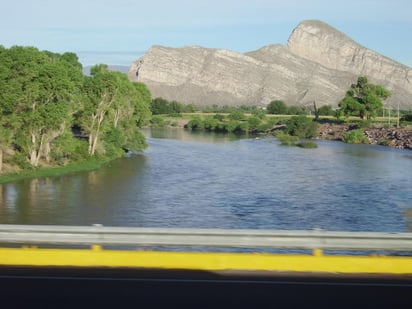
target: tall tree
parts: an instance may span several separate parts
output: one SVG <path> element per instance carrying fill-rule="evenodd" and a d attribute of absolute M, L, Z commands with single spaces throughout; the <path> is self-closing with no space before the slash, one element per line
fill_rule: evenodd
<path fill-rule="evenodd" d="M 271 102 L 270 102 L 267 107 L 267 112 L 270 114 L 287 114 L 288 112 L 288 107 L 284 101 L 280 100 L 275 100 Z"/>
<path fill-rule="evenodd" d="M 340 101 L 339 106 L 339 113 L 347 116 L 356 114 L 362 119 L 369 119 L 372 117 L 376 116 L 377 111 L 383 108 L 383 100 L 387 99 L 391 94 L 391 92 L 383 87 L 382 86 L 369 83 L 367 77 L 361 75 L 358 79 L 356 84 L 352 84 L 350 88 L 347 92 L 344 98 Z"/>
<path fill-rule="evenodd" d="M 1 113 L 3 130 L 7 129 L 13 139 L 16 149 L 26 157 L 32 166 L 38 166 L 40 159 L 49 160 L 51 142 L 71 126 L 70 114 L 74 106 L 75 96 L 82 77 L 81 66 L 72 55 L 61 55 L 39 50 L 32 47 L 22 47 L 16 46 L 2 51 L 2 78 L 4 82 L 0 87 L 0 95 Z"/>
<path fill-rule="evenodd" d="M 138 128 L 148 117 L 149 113 L 150 92 L 141 84 L 136 85 L 130 82 L 125 74 L 117 72 L 109 71 L 106 65 L 97 65 L 91 69 L 91 76 L 85 79 L 83 108 L 78 115 L 78 121 L 83 131 L 89 138 L 89 154 L 94 156 L 100 146 L 101 152 L 106 152 L 104 142 L 108 143 L 112 146 L 119 148 L 129 148 L 135 137 L 139 137 L 138 140 L 142 139 L 138 132 Z"/>

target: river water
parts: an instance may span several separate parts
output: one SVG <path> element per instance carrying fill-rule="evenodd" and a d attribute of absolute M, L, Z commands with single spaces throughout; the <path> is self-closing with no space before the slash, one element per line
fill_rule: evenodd
<path fill-rule="evenodd" d="M 232 136 L 203 133 L 193 133 L 180 129 L 170 131 L 158 130 L 146 130 L 149 148 L 143 152 L 117 160 L 97 171 L 77 173 L 54 178 L 35 179 L 0 185 L 0 223 L 17 224 L 39 224 L 82 225 L 101 224 L 109 226 L 226 228 L 287 229 L 319 229 L 343 231 L 376 231 L 405 232 L 409 230 L 407 214 L 412 210 L 412 151 L 369 145 L 349 145 L 338 142 L 318 141 L 318 149 L 305 149 L 281 146 L 275 138 L 239 138 Z"/>

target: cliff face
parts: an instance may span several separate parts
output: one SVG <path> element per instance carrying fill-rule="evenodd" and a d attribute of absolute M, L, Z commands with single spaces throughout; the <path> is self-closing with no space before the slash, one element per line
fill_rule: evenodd
<path fill-rule="evenodd" d="M 372 82 L 381 84 L 394 93 L 387 103 L 396 106 L 398 101 L 403 108 L 412 108 L 412 84 L 408 81 L 412 79 L 412 70 L 407 67 L 363 47 L 335 29 L 319 21 L 304 21 L 295 28 L 290 37 L 287 45 L 270 45 L 253 52 L 243 54 L 220 49 L 211 49 L 194 46 L 179 48 L 153 46 L 143 57 L 132 63 L 129 73 L 130 80 L 144 82 L 152 92 L 153 97 L 158 97 L 201 105 L 266 105 L 271 101 L 277 99 L 285 100 L 288 104 L 309 105 L 315 100 L 318 106 L 329 104 L 335 107 L 344 95 L 350 84 L 356 82 L 358 76 L 365 75 Z"/>

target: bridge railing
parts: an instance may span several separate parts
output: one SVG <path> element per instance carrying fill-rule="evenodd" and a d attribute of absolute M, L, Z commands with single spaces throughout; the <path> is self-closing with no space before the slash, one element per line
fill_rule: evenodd
<path fill-rule="evenodd" d="M 196 247 L 219 248 L 248 248 L 271 249 L 346 250 L 382 251 L 407 251 L 412 252 L 412 234 L 406 233 L 360 232 L 336 232 L 320 230 L 262 230 L 240 229 L 197 229 L 175 228 L 144 228 L 122 227 L 88 226 L 0 225 L 0 245 L 51 246 L 55 245 L 62 246 L 89 246 L 96 245 L 101 246 L 132 247 Z"/>

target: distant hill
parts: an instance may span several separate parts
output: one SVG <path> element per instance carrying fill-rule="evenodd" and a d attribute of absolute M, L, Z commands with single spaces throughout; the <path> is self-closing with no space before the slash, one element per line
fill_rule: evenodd
<path fill-rule="evenodd" d="M 128 73 L 129 71 L 129 66 L 115 65 L 108 65 L 108 69 L 112 71 L 118 71 L 124 73 Z M 87 67 L 83 67 L 83 74 L 86 75 L 90 75 L 90 70 L 92 66 L 85 66 Z"/>
<path fill-rule="evenodd" d="M 344 34 L 324 22 L 312 20 L 302 22 L 293 30 L 286 45 L 268 45 L 256 51 L 243 54 L 221 49 L 212 49 L 196 46 L 177 48 L 154 46 L 143 56 L 132 63 L 129 73 L 129 80 L 143 82 L 150 88 L 153 97 L 162 97 L 169 100 L 177 100 L 184 103 L 192 103 L 200 105 L 267 105 L 271 100 L 281 99 L 292 105 L 309 105 L 316 101 L 318 106 L 329 104 L 336 107 L 351 84 L 356 82 L 358 76 L 366 75 L 370 82 L 380 84 L 392 91 L 393 95 L 385 102 L 386 106 L 397 107 L 398 102 L 403 109 L 412 109 L 412 69 L 360 45 Z"/>

